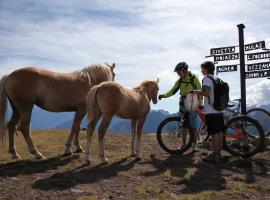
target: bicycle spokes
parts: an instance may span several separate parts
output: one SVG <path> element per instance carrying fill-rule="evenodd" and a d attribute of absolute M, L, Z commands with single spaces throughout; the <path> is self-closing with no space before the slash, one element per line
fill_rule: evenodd
<path fill-rule="evenodd" d="M 172 117 L 164 120 L 160 125 L 158 129 L 157 136 L 158 141 L 161 147 L 166 151 L 170 153 L 181 153 L 185 151 L 191 146 L 193 139 L 193 134 L 188 131 L 184 128 L 180 122 L 180 118 L 178 117 Z"/>
<path fill-rule="evenodd" d="M 264 138 L 263 131 L 261 127 L 256 120 L 249 118 L 251 117 L 243 116 L 233 117 L 227 124 L 227 129 L 225 133 L 225 136 L 224 145 L 227 150 L 234 155 L 240 156 L 243 157 L 249 157 L 259 152 L 262 147 L 264 142 Z"/>

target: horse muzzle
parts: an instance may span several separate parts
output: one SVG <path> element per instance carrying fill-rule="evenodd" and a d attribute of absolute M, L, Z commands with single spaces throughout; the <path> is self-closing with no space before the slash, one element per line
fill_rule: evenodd
<path fill-rule="evenodd" d="M 155 100 L 157 99 L 153 100 L 153 104 L 157 104 L 157 100 Z"/>

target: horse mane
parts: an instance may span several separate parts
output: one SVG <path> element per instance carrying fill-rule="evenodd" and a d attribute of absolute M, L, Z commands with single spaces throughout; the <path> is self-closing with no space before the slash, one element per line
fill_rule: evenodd
<path fill-rule="evenodd" d="M 147 84 L 149 84 L 149 81 L 148 80 L 144 80 L 140 85 L 132 89 L 135 91 L 139 93 L 143 93 L 146 91 L 144 89 Z"/>
<path fill-rule="evenodd" d="M 109 80 L 113 80 L 113 77 L 111 72 L 110 65 L 106 64 L 94 64 L 84 68 L 81 70 L 75 71 L 75 74 L 77 71 L 79 78 L 81 78 L 83 80 L 88 80 L 89 84 L 97 84 L 103 81 Z"/>

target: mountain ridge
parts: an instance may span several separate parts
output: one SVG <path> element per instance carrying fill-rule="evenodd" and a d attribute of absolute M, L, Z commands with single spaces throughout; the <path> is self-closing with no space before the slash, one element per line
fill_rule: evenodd
<path fill-rule="evenodd" d="M 35 106 L 32 113 L 31 128 L 40 130 L 45 129 L 70 128 L 72 125 L 75 112 L 69 112 L 55 113 L 46 111 L 40 108 Z M 143 132 L 147 133 L 151 133 L 156 132 L 157 128 L 161 121 L 168 117 L 172 115 L 177 115 L 177 113 L 172 114 L 167 111 L 163 109 L 157 110 L 151 110 L 148 114 L 143 128 Z M 130 124 L 130 120 L 122 119 L 114 117 L 108 129 L 108 131 L 116 133 L 129 133 L 131 129 Z M 260 122 L 265 130 L 270 130 L 269 119 L 264 114 L 264 116 L 258 113 L 251 115 Z M 258 108 L 262 108 L 270 112 L 270 105 L 262 105 Z M 87 126 L 87 121 L 86 116 L 82 122 L 81 126 L 84 128 Z M 10 107 L 8 111 L 9 118 L 11 114 Z M 248 107 L 248 109 L 254 108 L 256 106 L 252 105 L 251 107 Z"/>

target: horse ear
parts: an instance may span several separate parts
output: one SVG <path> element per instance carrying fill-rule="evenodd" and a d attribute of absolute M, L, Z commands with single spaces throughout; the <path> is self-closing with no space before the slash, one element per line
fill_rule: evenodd
<path fill-rule="evenodd" d="M 111 67 L 112 71 L 115 67 L 115 63 L 113 63 Z"/>
<path fill-rule="evenodd" d="M 159 83 L 159 79 L 158 77 L 156 82 Z"/>

